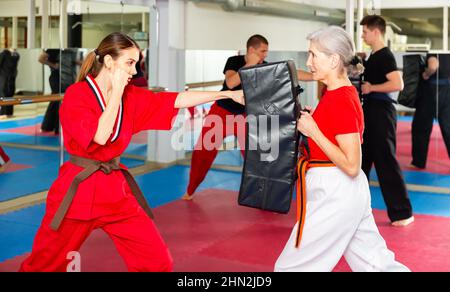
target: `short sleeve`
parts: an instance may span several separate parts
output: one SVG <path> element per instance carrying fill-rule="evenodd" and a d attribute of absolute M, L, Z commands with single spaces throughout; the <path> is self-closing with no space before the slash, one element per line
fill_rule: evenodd
<path fill-rule="evenodd" d="M 384 65 L 382 68 L 384 75 L 386 75 L 392 72 L 397 71 L 398 71 L 398 69 L 395 58 L 392 54 L 393 53 L 389 53 L 387 54 L 386 55 Z"/>
<path fill-rule="evenodd" d="M 236 68 L 236 58 L 234 57 L 229 57 L 227 61 L 224 68 L 223 73 L 224 74 L 229 70 L 237 71 Z"/>
<path fill-rule="evenodd" d="M 80 88 L 81 83 L 78 83 L 68 88 L 64 96 L 60 111 L 60 119 L 64 135 L 73 140 L 83 149 L 88 152 L 91 152 L 101 146 L 93 141 L 95 135 L 98 127 L 99 117 L 99 113 L 95 111 L 95 107 L 92 106 L 92 103 L 89 98 L 90 96 Z"/>
<path fill-rule="evenodd" d="M 337 101 L 333 107 L 334 111 L 339 114 L 337 114 L 337 118 L 335 122 L 333 122 L 334 126 L 333 132 L 334 136 L 342 134 L 361 133 L 360 118 L 356 105 L 351 102 L 350 97 L 340 97 Z"/>
<path fill-rule="evenodd" d="M 143 130 L 170 130 L 173 124 L 174 118 L 178 113 L 178 109 L 175 108 L 175 103 L 178 93 L 174 92 L 163 92 L 157 93 L 141 88 L 133 86 L 128 86 L 130 102 L 134 102 L 135 111 L 133 123 L 133 134 Z"/>

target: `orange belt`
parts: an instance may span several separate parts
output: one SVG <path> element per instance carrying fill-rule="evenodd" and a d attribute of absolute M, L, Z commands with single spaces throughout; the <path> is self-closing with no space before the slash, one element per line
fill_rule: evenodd
<path fill-rule="evenodd" d="M 316 160 L 313 159 L 309 160 L 303 155 L 299 160 L 297 167 L 298 178 L 297 181 L 297 217 L 298 227 L 295 247 L 299 247 L 302 235 L 304 225 L 305 221 L 306 211 L 306 173 L 310 168 L 319 167 L 332 167 L 336 165 L 331 162 L 332 161 Z"/>

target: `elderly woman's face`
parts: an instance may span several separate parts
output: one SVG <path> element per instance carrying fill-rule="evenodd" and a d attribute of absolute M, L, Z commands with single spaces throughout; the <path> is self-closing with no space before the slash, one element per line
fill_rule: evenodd
<path fill-rule="evenodd" d="M 327 77 L 329 72 L 333 69 L 334 66 L 333 61 L 333 57 L 326 54 L 320 51 L 317 46 L 314 42 L 310 42 L 309 55 L 307 61 L 307 65 L 313 75 L 314 80 L 323 80 Z"/>

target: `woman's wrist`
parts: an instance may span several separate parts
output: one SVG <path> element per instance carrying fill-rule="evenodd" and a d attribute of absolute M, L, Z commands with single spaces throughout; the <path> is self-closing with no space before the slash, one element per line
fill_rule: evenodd
<path fill-rule="evenodd" d="M 220 100 L 226 98 L 226 94 L 227 94 L 231 91 L 221 91 L 217 93 L 214 97 L 214 99 L 215 101 Z"/>
<path fill-rule="evenodd" d="M 311 133 L 310 137 L 317 145 L 318 140 L 319 140 L 322 133 L 321 133 L 320 129 L 316 126 L 314 130 Z"/>

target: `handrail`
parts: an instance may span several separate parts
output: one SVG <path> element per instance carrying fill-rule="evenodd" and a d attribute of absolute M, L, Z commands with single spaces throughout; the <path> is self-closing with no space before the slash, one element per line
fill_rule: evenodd
<path fill-rule="evenodd" d="M 186 90 L 190 89 L 207 87 L 216 86 L 222 86 L 223 84 L 223 80 L 218 80 L 216 81 L 211 81 L 192 83 L 186 84 L 185 89 L 186 87 Z"/>
<path fill-rule="evenodd" d="M 0 97 L 0 106 L 27 104 L 54 101 L 60 101 L 63 99 L 63 95 L 55 94 L 51 94 L 49 95 L 29 95 L 31 96 L 26 95 L 22 96 L 23 95 L 11 97 Z"/>

